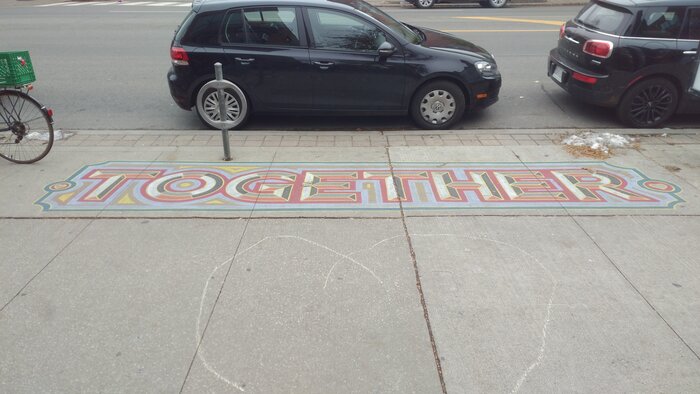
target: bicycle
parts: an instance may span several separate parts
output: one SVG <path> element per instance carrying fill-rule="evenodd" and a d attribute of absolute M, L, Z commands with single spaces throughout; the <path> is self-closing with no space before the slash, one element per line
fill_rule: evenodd
<path fill-rule="evenodd" d="M 27 93 L 33 88 L 30 83 L 36 80 L 28 51 L 18 52 L 0 52 L 0 156 L 14 163 L 25 164 L 33 163 L 45 157 L 53 146 L 54 136 L 52 111 L 41 104 Z"/>

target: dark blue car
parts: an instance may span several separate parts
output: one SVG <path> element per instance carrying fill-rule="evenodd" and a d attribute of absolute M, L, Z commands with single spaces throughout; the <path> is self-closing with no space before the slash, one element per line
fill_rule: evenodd
<path fill-rule="evenodd" d="M 216 90 L 203 86 L 214 78 L 214 63 L 222 62 L 224 78 L 236 85 L 226 91 L 227 120 L 235 127 L 242 127 L 250 113 L 287 113 L 361 115 L 391 115 L 410 114 L 419 127 L 430 129 L 448 128 L 461 119 L 465 111 L 489 106 L 498 100 L 501 78 L 493 56 L 483 48 L 461 39 L 438 31 L 402 24 L 376 8 L 360 0 L 214 0 L 195 5 L 177 32 L 171 46 L 172 67 L 168 74 L 171 95 L 179 106 L 189 111 L 194 106 L 203 123 L 213 127 L 219 119 L 219 96 Z"/>

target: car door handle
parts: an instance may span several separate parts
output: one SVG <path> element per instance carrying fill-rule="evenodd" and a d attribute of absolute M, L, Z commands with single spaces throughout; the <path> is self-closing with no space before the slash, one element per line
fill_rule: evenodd
<path fill-rule="evenodd" d="M 334 63 L 329 61 L 314 61 L 313 64 L 315 65 L 317 65 L 321 68 L 319 69 L 325 70 L 329 69 L 330 66 L 334 65 Z"/>
<path fill-rule="evenodd" d="M 250 64 L 251 63 L 255 61 L 255 58 L 245 58 L 237 57 L 234 59 L 244 65 Z"/>

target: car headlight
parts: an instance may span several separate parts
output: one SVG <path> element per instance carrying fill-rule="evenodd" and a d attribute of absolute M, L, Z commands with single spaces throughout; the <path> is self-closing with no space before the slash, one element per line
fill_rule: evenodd
<path fill-rule="evenodd" d="M 484 77 L 494 77 L 498 75 L 498 70 L 496 64 L 483 61 L 479 61 L 474 64 L 478 72 Z"/>

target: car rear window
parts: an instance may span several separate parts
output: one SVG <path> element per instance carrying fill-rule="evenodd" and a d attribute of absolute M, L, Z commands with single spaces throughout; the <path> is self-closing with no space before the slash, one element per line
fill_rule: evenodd
<path fill-rule="evenodd" d="M 219 40 L 219 32 L 223 17 L 223 12 L 210 12 L 196 15 L 180 42 L 184 45 L 203 46 L 218 46 Z"/>
<path fill-rule="evenodd" d="M 185 18 L 178 28 L 175 36 L 175 40 L 179 42 L 180 41 L 181 41 L 183 37 L 189 28 L 190 25 L 197 14 L 196 12 L 192 11 L 190 11 Z"/>
<path fill-rule="evenodd" d="M 627 22 L 631 15 L 628 11 L 619 8 L 613 7 L 600 3 L 591 3 L 584 8 L 574 20 L 578 23 L 594 30 L 609 34 L 622 35 L 625 31 L 627 26 Z"/>

